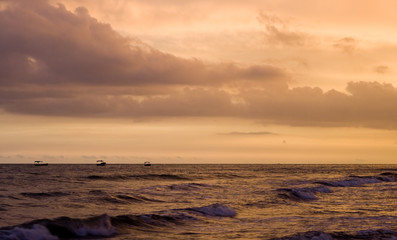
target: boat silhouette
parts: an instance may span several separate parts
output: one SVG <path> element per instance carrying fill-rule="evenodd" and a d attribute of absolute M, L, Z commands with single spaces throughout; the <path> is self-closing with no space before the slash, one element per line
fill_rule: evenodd
<path fill-rule="evenodd" d="M 42 161 L 34 161 L 34 166 L 47 166 L 48 164 L 49 163 L 45 163 Z"/>
<path fill-rule="evenodd" d="M 99 166 L 105 166 L 106 164 L 106 162 L 102 160 L 97 160 L 97 161 L 96 165 Z"/>

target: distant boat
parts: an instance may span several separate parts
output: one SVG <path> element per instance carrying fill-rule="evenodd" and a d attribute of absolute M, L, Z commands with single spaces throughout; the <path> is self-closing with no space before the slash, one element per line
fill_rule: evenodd
<path fill-rule="evenodd" d="M 34 166 L 47 166 L 48 164 L 49 163 L 45 163 L 42 161 L 34 161 Z"/>
<path fill-rule="evenodd" d="M 102 160 L 97 160 L 97 161 L 96 165 L 99 166 L 105 166 L 106 164 L 106 162 Z"/>
<path fill-rule="evenodd" d="M 151 163 L 149 161 L 145 161 L 147 162 L 144 162 L 144 166 L 151 166 Z"/>

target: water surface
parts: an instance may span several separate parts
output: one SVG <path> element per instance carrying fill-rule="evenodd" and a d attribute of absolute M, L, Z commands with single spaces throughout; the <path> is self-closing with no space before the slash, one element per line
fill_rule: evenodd
<path fill-rule="evenodd" d="M 379 239 L 382 234 L 386 237 L 397 237 L 397 193 L 397 165 L 155 165 L 146 168 L 142 165 L 108 165 L 100 168 L 94 165 L 53 165 L 38 167 L 31 165 L 0 165 L 0 239 L 100 239 L 104 238 L 117 239 L 265 239 L 280 238 L 311 239 L 316 237 L 321 239 L 342 239 L 366 236 L 370 239 Z"/>

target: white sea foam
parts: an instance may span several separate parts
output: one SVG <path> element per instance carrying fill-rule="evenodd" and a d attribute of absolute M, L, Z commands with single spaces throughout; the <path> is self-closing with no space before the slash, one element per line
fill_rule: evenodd
<path fill-rule="evenodd" d="M 1 230 L 0 233 L 0 238 L 4 240 L 58 240 L 58 237 L 52 235 L 48 230 L 48 229 L 41 225 L 37 224 L 35 224 L 30 228 L 16 227 L 9 230 Z"/>

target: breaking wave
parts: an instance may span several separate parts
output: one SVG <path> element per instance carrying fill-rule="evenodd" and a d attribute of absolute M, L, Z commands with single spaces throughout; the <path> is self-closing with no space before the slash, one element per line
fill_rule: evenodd
<path fill-rule="evenodd" d="M 29 228 L 17 227 L 14 228 L 9 230 L 0 230 L 0 238 L 6 240 L 56 240 L 60 239 L 58 237 L 51 234 L 47 228 L 43 226 L 38 224 L 35 224 Z"/>
<path fill-rule="evenodd" d="M 67 217 L 61 217 L 53 220 L 43 219 L 37 220 L 17 226 L 13 227 L 4 228 L 0 230 L 0 238 L 6 240 L 43 240 L 41 239 L 50 240 L 61 238 L 74 238 L 97 237 L 108 237 L 114 235 L 116 232 L 114 227 L 112 226 L 110 217 L 105 214 L 100 216 L 84 219 L 74 219 Z"/>
<path fill-rule="evenodd" d="M 206 217 L 233 217 L 237 215 L 236 211 L 224 205 L 218 204 L 214 204 L 208 206 L 169 210 L 150 214 L 134 215 L 123 215 L 112 217 L 112 224 L 115 226 L 132 226 L 148 228 L 152 228 L 157 226 L 164 227 L 175 225 L 182 225 L 188 222 L 195 221 L 199 219 L 194 214 Z"/>
<path fill-rule="evenodd" d="M 326 181 L 316 181 L 312 184 L 319 184 L 323 186 L 308 187 L 304 188 L 285 188 L 277 189 L 278 196 L 284 198 L 297 201 L 304 201 L 319 200 L 315 193 L 330 193 L 334 192 L 328 187 L 359 187 L 368 184 L 374 184 L 384 182 L 393 182 L 397 180 L 397 174 L 389 172 L 385 172 L 377 176 L 351 176 L 347 179 Z"/>
<path fill-rule="evenodd" d="M 89 218 L 83 219 L 64 217 L 57 218 L 52 220 L 46 219 L 42 219 L 36 220 L 16 226 L 6 227 L 0 229 L 0 239 L 9 240 L 44 240 L 67 239 L 76 239 L 110 237 L 117 234 L 117 229 L 136 227 L 137 229 L 143 231 L 157 227 L 171 227 L 177 225 L 182 225 L 192 221 L 197 221 L 198 219 L 194 214 L 207 217 L 233 217 L 237 215 L 236 211 L 226 206 L 219 204 L 214 204 L 208 206 L 169 210 L 151 214 L 131 215 L 122 215 L 111 217 L 106 214 Z"/>

